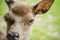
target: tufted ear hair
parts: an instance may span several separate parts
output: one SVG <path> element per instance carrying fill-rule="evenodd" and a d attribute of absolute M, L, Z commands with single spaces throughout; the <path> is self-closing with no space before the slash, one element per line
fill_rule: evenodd
<path fill-rule="evenodd" d="M 35 14 L 43 14 L 47 12 L 50 8 L 54 1 L 55 0 L 42 0 L 42 1 L 38 3 L 38 4 L 33 7 L 33 10 Z"/>
<path fill-rule="evenodd" d="M 10 9 L 11 4 L 15 3 L 14 2 L 14 0 L 5 0 L 5 1 L 7 4 Z"/>

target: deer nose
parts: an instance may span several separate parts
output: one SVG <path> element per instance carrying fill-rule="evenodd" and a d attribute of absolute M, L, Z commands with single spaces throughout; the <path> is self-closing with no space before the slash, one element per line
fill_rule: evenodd
<path fill-rule="evenodd" d="M 7 34 L 7 39 L 10 40 L 18 40 L 19 38 L 19 33 L 17 32 L 14 33 L 10 32 L 8 33 Z"/>

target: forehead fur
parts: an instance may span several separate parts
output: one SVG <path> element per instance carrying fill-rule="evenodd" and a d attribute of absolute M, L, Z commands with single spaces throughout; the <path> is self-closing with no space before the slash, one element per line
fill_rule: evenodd
<path fill-rule="evenodd" d="M 19 4 L 15 4 L 11 6 L 11 10 L 17 15 L 24 15 L 30 12 L 32 12 L 32 10 L 30 6 L 28 5 Z"/>

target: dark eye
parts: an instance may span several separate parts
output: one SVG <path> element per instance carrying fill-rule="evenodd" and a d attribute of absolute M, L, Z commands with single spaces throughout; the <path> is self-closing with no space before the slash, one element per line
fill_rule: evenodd
<path fill-rule="evenodd" d="M 4 18 L 6 19 L 4 20 L 8 23 L 7 24 L 11 25 L 15 22 L 13 18 L 10 16 L 8 15 L 10 14 L 6 14 Z"/>
<path fill-rule="evenodd" d="M 34 20 L 35 19 L 31 19 L 29 22 L 29 24 L 32 24 Z"/>

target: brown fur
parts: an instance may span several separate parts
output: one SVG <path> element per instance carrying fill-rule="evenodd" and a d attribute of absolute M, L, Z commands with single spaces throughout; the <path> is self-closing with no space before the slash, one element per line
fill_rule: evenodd
<path fill-rule="evenodd" d="M 31 11 L 31 7 L 26 5 L 16 5 L 11 8 L 12 11 L 17 12 L 15 13 L 16 15 L 23 16 L 26 14 Z M 17 14 L 16 13 L 17 13 Z"/>
<path fill-rule="evenodd" d="M 7 34 L 10 32 L 14 33 L 17 32 L 19 33 L 19 40 L 29 40 L 31 32 L 31 28 L 32 30 L 31 26 L 34 20 L 35 15 L 38 14 L 43 14 L 47 12 L 50 8 L 52 4 L 54 1 L 55 0 L 44 0 L 38 3 L 36 6 L 32 7 L 28 5 L 17 3 L 12 0 L 5 0 L 9 8 L 9 10 L 5 16 L 5 20 L 7 24 Z"/>

